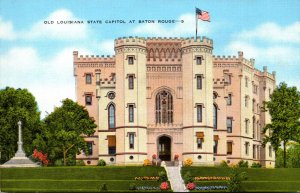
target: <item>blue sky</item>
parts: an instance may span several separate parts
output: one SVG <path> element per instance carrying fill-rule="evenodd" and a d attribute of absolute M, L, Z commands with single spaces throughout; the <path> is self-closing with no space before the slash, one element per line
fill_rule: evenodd
<path fill-rule="evenodd" d="M 253 0 L 159 0 L 118 0 L 91 0 L 87 1 L 79 0 L 40 1 L 28 0 L 24 1 L 10 0 L 0 0 L 0 89 L 10 86 L 17 88 L 28 88 L 36 97 L 42 116 L 53 111 L 54 106 L 59 106 L 61 100 L 68 97 L 75 100 L 75 83 L 73 75 L 72 51 L 77 50 L 84 55 L 103 55 L 114 54 L 113 47 L 113 40 L 118 37 L 129 36 L 156 37 L 188 37 L 195 36 L 195 7 L 209 11 L 211 18 L 211 22 L 198 22 L 198 35 L 207 36 L 214 40 L 214 55 L 237 55 L 237 51 L 243 51 L 246 58 L 255 58 L 256 62 L 255 67 L 261 70 L 263 66 L 268 66 L 268 72 L 277 71 L 277 83 L 284 81 L 291 86 L 297 86 L 300 91 L 300 1 L 296 0 L 281 1 Z M 138 24 L 137 20 L 151 20 L 166 19 L 183 20 L 183 23 L 167 24 Z M 65 21 L 68 20 L 83 20 L 85 24 L 58 24 L 46 25 L 43 21 Z M 105 20 L 125 20 L 127 24 L 104 24 Z M 86 24 L 87 20 L 102 20 L 103 24 Z M 128 20 L 135 20 L 135 24 L 129 24 Z"/>

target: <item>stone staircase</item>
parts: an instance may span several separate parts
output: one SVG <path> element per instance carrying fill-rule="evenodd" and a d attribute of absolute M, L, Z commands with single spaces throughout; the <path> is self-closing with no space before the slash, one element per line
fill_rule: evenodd
<path fill-rule="evenodd" d="M 173 166 L 175 165 L 174 162 L 165 162 L 165 166 L 164 166 L 168 176 L 169 182 L 170 180 L 171 187 L 174 192 L 189 192 L 186 188 L 184 184 L 184 182 L 181 176 L 181 172 L 180 174 L 181 169 L 181 165 L 177 166 Z"/>

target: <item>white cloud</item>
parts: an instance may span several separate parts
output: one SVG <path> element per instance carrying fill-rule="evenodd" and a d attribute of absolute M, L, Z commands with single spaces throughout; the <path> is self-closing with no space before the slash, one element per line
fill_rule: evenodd
<path fill-rule="evenodd" d="M 36 38 L 47 38 L 65 40 L 83 39 L 87 37 L 88 30 L 87 25 L 88 24 L 57 24 L 57 22 L 64 21 L 80 21 L 81 19 L 75 17 L 71 11 L 65 9 L 61 9 L 53 12 L 46 18 L 41 20 L 34 24 L 30 30 L 24 33 L 25 38 L 33 39 Z M 45 24 L 44 21 L 54 21 L 54 24 Z"/>
<path fill-rule="evenodd" d="M 232 41 L 224 48 L 224 52 L 230 54 L 236 55 L 238 51 L 244 51 L 244 58 L 255 58 L 256 62 L 255 68 L 260 68 L 263 66 L 268 66 L 270 71 L 277 71 L 276 80 L 277 83 L 285 81 L 290 86 L 297 86 L 299 89 L 299 85 L 300 72 L 299 68 L 300 62 L 300 45 L 299 47 L 300 39 L 300 22 L 296 22 L 288 26 L 280 26 L 274 23 L 264 23 L 253 29 L 248 31 L 243 31 L 239 33 L 233 35 Z"/>
<path fill-rule="evenodd" d="M 100 52 L 98 53 L 105 54 L 113 55 L 115 54 L 114 49 L 114 40 L 105 40 L 101 42 L 100 43 Z"/>
<path fill-rule="evenodd" d="M 0 88 L 3 88 L 7 86 L 18 88 L 27 88 L 35 96 L 39 106 L 39 108 L 42 113 L 42 117 L 45 116 L 45 111 L 52 112 L 54 106 L 61 106 L 60 101 L 65 98 L 70 98 L 75 100 L 75 80 L 73 76 L 73 50 L 77 50 L 78 50 L 80 54 L 92 53 L 87 49 L 77 47 L 76 49 L 72 47 L 65 48 L 56 52 L 59 53 L 53 56 L 48 56 L 51 58 L 42 58 L 34 48 L 28 47 L 16 47 L 18 48 L 13 48 L 0 56 Z"/>
<path fill-rule="evenodd" d="M 8 40 L 14 40 L 16 37 L 16 35 L 14 31 L 12 23 L 8 21 L 3 21 L 1 17 L 0 18 L 0 41 L 1 39 Z"/>
<path fill-rule="evenodd" d="M 293 43 L 300 43 L 300 22 L 296 22 L 290 25 L 286 26 L 280 26 L 276 23 L 268 22 L 269 23 L 264 23 L 255 28 L 255 29 L 247 31 L 245 30 L 238 34 L 237 33 L 237 38 L 247 40 L 256 39 L 260 39 L 266 41 L 275 42 L 279 42 L 288 43 L 286 42 Z"/>
<path fill-rule="evenodd" d="M 72 12 L 68 10 L 64 9 L 60 9 L 53 12 L 47 17 L 41 20 L 36 22 L 28 29 L 20 31 L 14 31 L 12 22 L 8 22 L 3 21 L 0 17 L 0 39 L 12 40 L 19 39 L 28 39 L 32 40 L 37 39 L 54 39 L 67 41 L 71 40 L 84 39 L 88 37 L 89 30 L 87 25 L 85 22 L 82 24 L 57 24 L 57 22 L 70 21 L 81 21 L 81 19 L 74 16 Z M 45 20 L 50 22 L 53 21 L 53 24 L 44 24 Z"/>
<path fill-rule="evenodd" d="M 132 30 L 134 34 L 139 34 L 155 36 L 163 36 L 168 37 L 181 36 L 185 36 L 189 35 L 194 36 L 195 32 L 195 16 L 192 14 L 184 14 L 179 17 L 179 21 L 183 20 L 184 22 L 183 23 L 179 22 L 175 23 L 177 24 L 172 24 L 173 27 L 168 27 L 167 28 L 168 24 L 150 23 L 145 24 L 141 24 Z M 198 22 L 198 35 L 206 35 L 210 30 L 210 26 L 209 28 L 208 22 Z"/>
<path fill-rule="evenodd" d="M 238 51 L 243 51 L 246 58 L 254 58 L 267 63 L 269 64 L 282 65 L 288 66 L 299 65 L 300 57 L 299 52 L 300 54 L 300 48 L 297 48 L 289 46 L 281 45 L 277 45 L 257 46 L 252 43 L 247 42 L 243 41 L 234 41 L 225 47 L 225 52 L 234 55 L 236 55 Z"/>

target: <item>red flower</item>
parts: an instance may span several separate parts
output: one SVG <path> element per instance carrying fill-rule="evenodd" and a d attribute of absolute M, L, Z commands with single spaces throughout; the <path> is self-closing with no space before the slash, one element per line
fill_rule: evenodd
<path fill-rule="evenodd" d="M 152 159 L 156 159 L 157 158 L 156 154 L 153 154 L 152 157 Z"/>
<path fill-rule="evenodd" d="M 177 160 L 178 160 L 179 156 L 178 154 L 175 154 L 174 159 Z"/>
<path fill-rule="evenodd" d="M 47 158 L 47 154 L 42 154 L 44 153 L 37 151 L 39 150 L 34 149 L 33 156 L 35 158 L 41 161 L 43 165 L 48 165 L 49 162 Z"/>
<path fill-rule="evenodd" d="M 167 182 L 162 182 L 160 186 L 160 189 L 163 190 L 168 190 L 169 188 L 169 186 Z"/>
<path fill-rule="evenodd" d="M 196 186 L 195 185 L 195 184 L 191 182 L 186 185 L 186 186 L 188 190 L 194 190 Z"/>

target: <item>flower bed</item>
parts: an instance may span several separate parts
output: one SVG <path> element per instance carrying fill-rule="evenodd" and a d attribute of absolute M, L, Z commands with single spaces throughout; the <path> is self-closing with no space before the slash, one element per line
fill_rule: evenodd
<path fill-rule="evenodd" d="M 219 180 L 230 180 L 230 177 L 226 177 L 216 176 L 210 176 L 206 177 L 194 177 L 194 180 L 197 181 L 204 181 Z"/>
<path fill-rule="evenodd" d="M 196 186 L 195 190 L 225 190 L 229 187 L 226 186 Z"/>
<path fill-rule="evenodd" d="M 150 186 L 138 186 L 137 185 L 136 190 L 160 190 L 160 187 Z"/>
<path fill-rule="evenodd" d="M 159 177 L 157 176 L 145 176 L 143 177 L 136 177 L 133 179 L 138 180 L 159 180 Z"/>

